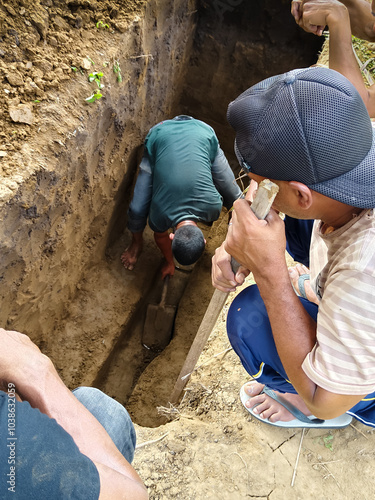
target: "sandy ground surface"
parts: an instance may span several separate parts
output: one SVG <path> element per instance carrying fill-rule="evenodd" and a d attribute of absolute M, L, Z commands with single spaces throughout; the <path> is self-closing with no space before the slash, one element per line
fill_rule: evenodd
<path fill-rule="evenodd" d="M 274 428 L 253 420 L 241 404 L 237 393 L 248 377 L 235 354 L 229 348 L 225 328 L 225 316 L 231 295 L 212 333 L 186 389 L 183 401 L 178 407 L 171 407 L 162 399 L 158 415 L 154 405 L 142 405 L 142 411 L 150 413 L 151 419 L 172 420 L 155 428 L 137 425 L 138 445 L 134 464 L 149 489 L 151 499 L 243 499 L 247 498 L 282 499 L 338 499 L 359 500 L 373 498 L 375 490 L 373 471 L 375 440 L 372 430 L 356 422 L 345 430 L 309 430 L 303 437 L 298 466 L 295 465 L 301 440 L 301 431 Z M 2 4 L 0 11 L 0 68 L 2 83 L 0 98 L 0 169 L 3 190 L 10 189 L 18 167 L 11 159 L 30 137 L 50 127 L 53 147 L 43 155 L 53 154 L 59 139 L 58 131 L 61 106 L 75 117 L 81 112 L 78 99 L 85 98 L 86 86 L 76 96 L 62 95 L 55 107 L 55 119 L 47 123 L 42 112 L 44 99 L 52 99 L 59 86 L 77 74 L 70 68 L 91 67 L 87 55 L 92 47 L 104 36 L 107 24 L 118 32 L 126 31 L 129 19 L 139 11 L 142 1 L 94 2 L 37 1 L 33 2 L 9 0 Z M 93 271 L 83 288 L 99 290 L 95 298 L 76 303 L 78 323 L 82 335 L 78 340 L 75 330 L 71 342 L 87 343 L 88 353 L 96 339 L 83 325 L 82 310 L 88 311 L 87 322 L 99 321 L 98 308 L 111 304 L 113 296 L 121 293 L 121 280 L 125 271 L 119 266 L 106 270 L 107 262 Z M 73 360 L 61 353 L 59 364 L 69 361 L 69 366 L 60 366 L 74 383 L 76 374 L 85 369 L 80 359 Z M 137 400 L 151 398 L 157 392 L 153 378 L 149 376 L 147 386 L 137 392 Z M 111 288 L 112 296 L 104 285 L 110 273 L 115 273 L 118 284 L 116 289 Z M 22 62 L 21 51 L 26 51 L 32 64 Z M 95 33 L 85 27 L 99 22 Z M 207 279 L 200 290 L 203 296 L 207 289 Z M 132 401 L 132 413 L 137 413 L 137 405 Z M 60 349 L 71 340 L 65 337 Z M 189 314 L 195 309 L 192 302 Z M 44 14 L 48 8 L 49 17 Z"/>
<path fill-rule="evenodd" d="M 153 429 L 137 426 L 138 444 L 135 459 L 135 466 L 148 487 L 151 499 L 242 499 L 250 498 L 279 499 L 359 500 L 373 498 L 375 491 L 375 482 L 373 470 L 375 435 L 373 430 L 354 420 L 348 428 L 338 430 L 310 429 L 305 431 L 301 445 L 302 429 L 283 429 L 270 426 L 256 420 L 244 408 L 239 398 L 239 390 L 248 377 L 237 356 L 230 348 L 225 327 L 226 313 L 234 294 L 231 293 L 186 388 L 182 403 L 176 407 L 160 407 L 159 411 L 173 419 L 170 423 Z"/>

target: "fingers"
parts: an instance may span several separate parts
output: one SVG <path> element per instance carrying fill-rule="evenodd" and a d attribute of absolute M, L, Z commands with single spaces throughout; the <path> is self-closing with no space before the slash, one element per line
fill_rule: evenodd
<path fill-rule="evenodd" d="M 252 179 L 246 193 L 245 199 L 248 201 L 252 202 L 253 200 L 258 187 L 258 183 L 253 179 Z"/>
<path fill-rule="evenodd" d="M 240 267 L 235 275 L 235 280 L 237 284 L 238 285 L 242 285 L 244 282 L 246 278 L 250 273 L 250 271 L 244 267 L 242 266 L 240 266 Z"/>
<path fill-rule="evenodd" d="M 212 283 L 214 287 L 224 292 L 234 291 L 238 285 L 231 267 L 231 256 L 224 250 L 224 242 L 221 247 L 217 248 L 214 255 L 212 259 L 212 270 L 211 275 L 212 279 Z M 238 273 L 241 273 L 241 267 L 238 271 Z"/>
<path fill-rule="evenodd" d="M 291 12 L 297 24 L 303 29 L 307 32 L 312 33 L 320 37 L 323 33 L 325 25 L 320 24 L 319 21 L 324 22 L 322 18 L 326 16 L 320 9 L 317 9 L 317 6 L 312 4 L 305 0 L 293 0 L 291 6 Z M 310 18 L 311 14 L 321 19 L 316 19 L 316 21 Z"/>

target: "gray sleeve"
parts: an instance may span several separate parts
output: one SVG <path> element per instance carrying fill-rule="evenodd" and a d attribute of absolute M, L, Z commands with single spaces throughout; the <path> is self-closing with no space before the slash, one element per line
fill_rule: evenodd
<path fill-rule="evenodd" d="M 236 181 L 232 170 L 221 148 L 219 147 L 211 169 L 213 180 L 216 188 L 223 198 L 223 203 L 227 210 L 231 208 L 235 200 L 242 197 L 242 193 Z"/>
<path fill-rule="evenodd" d="M 129 206 L 128 215 L 128 228 L 131 232 L 135 233 L 143 231 L 146 225 L 152 197 L 152 169 L 147 154 L 145 153 L 141 161 L 138 175 L 135 186 L 132 200 Z"/>

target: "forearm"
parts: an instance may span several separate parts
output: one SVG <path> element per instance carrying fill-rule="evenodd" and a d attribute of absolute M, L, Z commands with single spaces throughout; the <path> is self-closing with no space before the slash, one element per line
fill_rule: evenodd
<path fill-rule="evenodd" d="M 315 390 L 315 386 L 302 370 L 302 364 L 306 356 L 313 348 L 316 342 L 316 323 L 307 312 L 292 288 L 286 265 L 281 270 L 275 271 L 268 275 L 253 274 L 266 307 L 272 330 L 277 350 L 288 377 L 299 394 L 306 400 L 306 404 L 312 401 Z"/>
<path fill-rule="evenodd" d="M 173 258 L 171 240 L 170 240 L 168 231 L 166 231 L 162 233 L 155 232 L 154 235 L 154 239 L 156 244 L 162 253 L 164 257 L 168 263 L 173 263 Z"/>
<path fill-rule="evenodd" d="M 350 17 L 351 31 L 354 36 L 370 41 L 375 41 L 374 22 L 375 20 L 372 15 L 371 10 L 371 3 L 365 0 L 340 0 L 347 8 L 349 12 Z"/>
<path fill-rule="evenodd" d="M 307 376 L 302 368 L 303 361 L 312 350 L 316 343 L 316 322 L 312 319 L 303 306 L 288 282 L 287 272 L 283 269 L 280 274 L 274 273 L 271 279 L 263 276 L 255 275 L 255 278 L 266 307 L 270 322 L 275 343 L 280 359 L 290 381 L 313 415 L 319 418 L 326 419 L 335 418 L 347 411 L 361 400 L 363 396 L 355 396 L 335 394 L 318 386 Z"/>
<path fill-rule="evenodd" d="M 347 78 L 356 88 L 360 94 L 368 110 L 369 114 L 371 114 L 373 106 L 371 102 L 370 93 L 364 82 L 359 66 L 353 51 L 350 27 L 349 16 L 346 9 L 341 9 L 340 15 L 328 16 L 328 24 L 330 36 L 329 41 L 329 67 L 337 71 Z"/>
<path fill-rule="evenodd" d="M 37 371 L 33 371 L 34 375 L 22 379 L 19 375 L 15 382 L 16 388 L 23 400 L 28 401 L 31 405 L 55 420 L 67 433 L 71 435 L 82 454 L 87 455 L 97 466 L 103 465 L 102 470 L 110 469 L 119 473 L 118 478 L 129 483 L 134 491 L 143 491 L 143 485 L 138 475 L 133 468 L 125 459 L 119 451 L 105 430 L 95 417 L 86 409 L 63 383 L 49 359 L 40 354 Z M 137 498 L 148 498 L 142 495 Z"/>

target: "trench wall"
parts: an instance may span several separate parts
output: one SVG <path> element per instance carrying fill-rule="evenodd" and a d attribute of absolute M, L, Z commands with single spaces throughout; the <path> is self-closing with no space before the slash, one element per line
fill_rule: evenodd
<path fill-rule="evenodd" d="M 152 0 L 147 3 L 143 16 L 135 19 L 127 32 L 116 36 L 115 43 L 104 49 L 103 60 L 119 60 L 122 69 L 123 83 L 108 85 L 105 98 L 88 108 L 72 122 L 72 114 L 68 117 L 63 114 L 64 101 L 42 104 L 44 117 L 37 136 L 28 141 L 15 159 L 19 170 L 2 185 L 0 241 L 1 262 L 0 273 L 0 325 L 9 329 L 16 329 L 26 333 L 48 352 L 56 339 L 53 332 L 69 312 L 69 306 L 77 291 L 77 285 L 88 268 L 104 258 L 106 250 L 115 237 L 124 229 L 127 206 L 135 174 L 139 149 L 149 128 L 160 120 L 170 116 L 176 105 L 186 70 L 195 28 L 195 0 Z M 68 93 L 71 101 L 80 92 L 83 82 L 79 79 L 69 83 Z M 133 295 L 129 305 L 136 303 L 139 297 Z M 56 135 L 57 123 L 60 131 Z"/>
<path fill-rule="evenodd" d="M 182 110 L 199 113 L 200 118 L 213 126 L 234 171 L 238 171 L 238 163 L 233 152 L 234 135 L 226 120 L 227 105 L 244 91 L 252 85 L 268 77 L 300 67 L 306 67 L 316 63 L 319 51 L 322 45 L 322 38 L 308 34 L 298 27 L 290 13 L 290 0 L 214 0 L 200 2 L 198 21 L 189 67 L 188 78 L 185 83 L 181 99 Z"/>
<path fill-rule="evenodd" d="M 116 33 L 98 47 L 95 57 L 104 60 L 118 60 L 122 69 L 123 82 L 119 85 L 114 76 L 106 86 L 105 98 L 91 106 L 82 108 L 77 99 L 86 95 L 87 75 L 71 80 L 62 94 L 40 105 L 42 118 L 36 135 L 26 142 L 14 159 L 17 168 L 0 184 L 0 303 L 0 326 L 27 333 L 55 363 L 68 385 L 91 384 L 115 345 L 118 338 L 152 285 L 152 275 L 160 264 L 160 256 L 152 242 L 152 235 L 145 232 L 146 248 L 137 267 L 138 273 L 125 272 L 119 261 L 121 239 L 126 223 L 126 210 L 130 199 L 143 140 L 150 127 L 161 120 L 184 112 L 205 121 L 213 126 L 234 170 L 239 170 L 233 154 L 233 134 L 225 118 L 228 103 L 252 84 L 270 75 L 316 62 L 320 40 L 305 34 L 295 24 L 289 13 L 290 2 L 282 0 L 151 0 L 146 3 L 144 13 L 133 21 L 125 33 Z M 174 341 L 146 370 L 139 382 L 145 407 L 165 404 L 189 348 L 188 342 L 180 350 Z M 178 318 L 177 323 L 191 330 L 181 332 L 181 337 L 193 338 L 211 296 L 199 297 L 201 287 L 198 281 L 185 301 L 194 301 L 194 321 Z M 169 382 L 163 385 L 163 394 L 157 394 L 152 384 L 165 374 Z M 201 261 L 208 283 L 210 258 Z"/>

